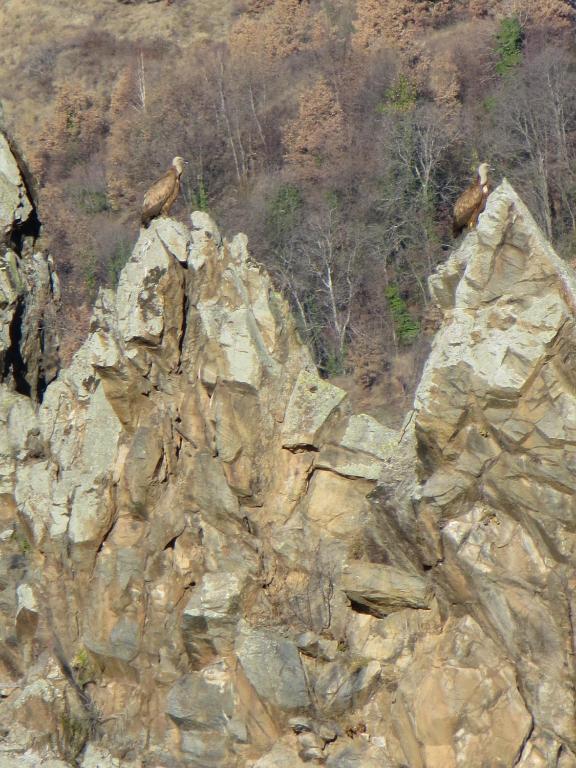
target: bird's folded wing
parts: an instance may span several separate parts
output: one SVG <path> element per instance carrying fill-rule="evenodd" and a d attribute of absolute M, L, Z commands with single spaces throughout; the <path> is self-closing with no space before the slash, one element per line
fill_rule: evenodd
<path fill-rule="evenodd" d="M 159 179 L 149 188 L 144 197 L 143 206 L 143 211 L 148 209 L 157 207 L 158 205 L 162 206 L 171 193 L 175 182 L 174 174 L 170 170 Z"/>
<path fill-rule="evenodd" d="M 483 195 L 481 187 L 476 183 L 466 189 L 458 199 L 454 206 L 454 221 L 460 223 L 466 223 L 482 202 Z"/>

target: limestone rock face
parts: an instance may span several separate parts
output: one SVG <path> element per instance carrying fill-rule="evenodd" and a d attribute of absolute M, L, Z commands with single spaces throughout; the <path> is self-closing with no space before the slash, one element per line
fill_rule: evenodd
<path fill-rule="evenodd" d="M 350 599 L 378 615 L 383 615 L 406 607 L 419 608 L 426 608 L 430 605 L 431 592 L 424 578 L 415 574 L 410 574 L 385 565 L 355 561 L 344 567 L 342 578 L 342 588 Z"/>
<path fill-rule="evenodd" d="M 310 704 L 310 695 L 303 665 L 295 643 L 266 631 L 244 631 L 239 634 L 236 646 L 236 655 L 246 676 L 262 700 L 273 704 L 283 711 L 306 710 Z"/>
<path fill-rule="evenodd" d="M 296 768 L 301 765 L 368 768 L 575 767 L 574 715 L 573 436 L 576 379 L 573 375 L 575 284 L 510 186 L 504 182 L 491 196 L 480 223 L 430 281 L 444 315 L 411 412 L 400 434 L 351 409 L 346 392 L 320 379 L 296 332 L 288 307 L 259 267 L 251 263 L 244 235 L 227 242 L 207 214 L 193 213 L 191 228 L 162 217 L 141 232 L 115 292 L 101 291 L 95 306 L 90 335 L 71 363 L 48 387 L 41 402 L 4 382 L 0 394 L 0 749 L 49 765 L 186 768 Z"/>

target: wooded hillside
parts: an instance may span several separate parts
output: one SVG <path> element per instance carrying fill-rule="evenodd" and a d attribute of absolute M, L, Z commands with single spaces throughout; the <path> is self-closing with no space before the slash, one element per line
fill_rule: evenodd
<path fill-rule="evenodd" d="M 451 247 L 450 222 L 452 203 L 483 159 L 495 167 L 495 180 L 508 176 L 560 253 L 568 259 L 576 258 L 576 55 L 573 8 L 563 0 L 500 2 L 488 0 L 237 0 L 223 38 L 199 33 L 192 22 L 194 3 L 178 0 L 143 5 L 148 26 L 140 38 L 123 30 L 116 35 L 105 19 L 58 26 L 23 61 L 4 55 L 0 96 L 7 106 L 6 127 L 22 148 L 36 184 L 45 244 L 53 254 L 63 283 L 65 354 L 80 342 L 98 285 L 114 283 L 136 237 L 142 193 L 178 153 L 190 161 L 181 200 L 174 213 L 184 218 L 192 208 L 210 209 L 227 233 L 248 232 L 252 253 L 272 272 L 277 286 L 291 299 L 301 330 L 326 376 L 352 372 L 365 388 L 386 380 L 402 398 L 412 387 L 430 314 L 426 278 Z M 27 96 L 18 110 L 14 83 Z"/>

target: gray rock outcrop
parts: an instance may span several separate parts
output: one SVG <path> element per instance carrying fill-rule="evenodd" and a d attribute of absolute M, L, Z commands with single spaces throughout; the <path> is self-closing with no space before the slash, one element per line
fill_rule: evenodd
<path fill-rule="evenodd" d="M 13 434 L 20 452 L 4 487 L 17 523 L 6 534 L 6 551 L 21 549 L 22 585 L 36 596 L 33 610 L 15 597 L 12 631 L 6 620 L 6 640 L 20 627 L 22 651 L 15 669 L 4 668 L 5 676 L 27 684 L 24 660 L 45 637 L 56 650 L 42 660 L 36 673 L 41 679 L 50 663 L 61 670 L 52 716 L 46 723 L 69 758 L 73 750 L 63 724 L 70 717 L 91 727 L 94 713 L 105 724 L 99 747 L 117 753 L 128 740 L 137 754 L 148 744 L 152 755 L 189 765 L 245 766 L 267 752 L 290 731 L 288 719 L 296 712 L 336 711 L 340 714 L 364 704 L 380 681 L 380 663 L 348 664 L 344 632 L 347 598 L 338 581 L 345 562 L 371 558 L 364 538 L 374 519 L 367 493 L 374 488 L 383 462 L 394 436 L 368 417 L 352 417 L 345 392 L 321 380 L 298 336 L 285 301 L 272 289 L 269 278 L 250 262 L 243 235 L 227 244 L 206 214 L 195 213 L 191 230 L 169 219 L 157 219 L 140 237 L 115 291 L 100 291 L 89 337 L 72 362 L 47 389 L 40 407 L 18 405 L 18 417 L 25 429 Z M 336 736 L 310 735 L 315 744 L 300 744 L 295 733 L 288 749 L 324 758 Z M 15 705 L 16 721 L 32 744 L 42 737 L 43 720 Z M 2 410 L 9 429 L 11 401 Z M 25 450 L 36 440 L 42 451 Z"/>

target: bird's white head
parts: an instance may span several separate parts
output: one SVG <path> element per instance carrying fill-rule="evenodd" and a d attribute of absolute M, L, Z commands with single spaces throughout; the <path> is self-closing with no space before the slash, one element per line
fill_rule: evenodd
<path fill-rule="evenodd" d="M 172 161 L 172 165 L 177 171 L 180 176 L 183 172 L 186 161 L 181 157 L 177 156 L 175 157 L 174 157 Z"/>
<path fill-rule="evenodd" d="M 488 182 L 488 174 L 491 169 L 488 163 L 481 163 L 478 168 L 478 172 L 479 180 L 481 186 L 485 186 Z"/>

